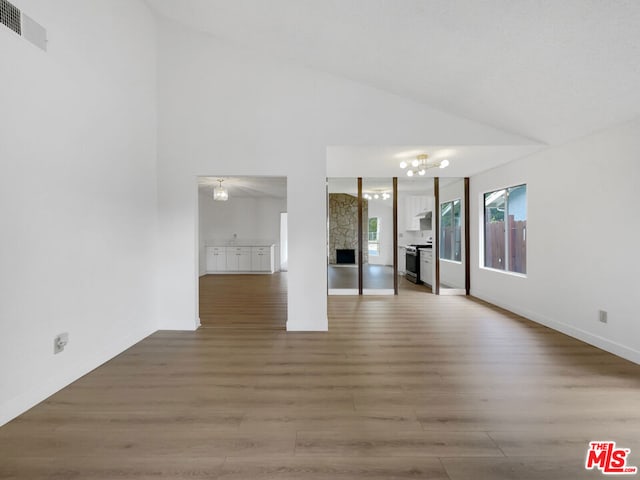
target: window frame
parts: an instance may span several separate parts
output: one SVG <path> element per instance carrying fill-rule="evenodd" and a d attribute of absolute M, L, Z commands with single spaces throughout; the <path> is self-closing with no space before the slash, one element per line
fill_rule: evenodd
<path fill-rule="evenodd" d="M 378 257 L 381 255 L 380 248 L 380 225 L 381 219 L 378 215 L 373 217 L 369 217 L 367 223 L 368 228 L 367 231 L 367 251 L 370 256 Z M 377 228 L 375 233 L 376 235 L 376 240 L 372 241 L 369 239 L 372 232 L 369 230 L 370 226 L 370 221 L 374 218 L 377 220 L 376 225 Z M 374 254 L 369 247 L 372 244 L 377 245 L 377 249 Z"/>
<path fill-rule="evenodd" d="M 438 257 L 440 261 L 448 262 L 456 264 L 463 264 L 463 221 L 462 223 L 463 215 L 463 205 L 462 198 L 454 198 L 450 200 L 440 202 L 439 209 L 440 207 L 439 216 L 439 235 L 442 235 L 443 230 L 443 222 L 442 207 L 448 204 L 451 204 L 452 220 L 454 220 L 454 206 L 455 202 L 459 202 L 460 214 L 460 224 L 458 227 L 460 234 L 460 238 L 458 242 L 460 249 L 460 260 L 445 258 L 442 257 L 444 243 L 441 238 L 439 240 Z M 455 242 L 452 251 L 455 257 Z"/>
<path fill-rule="evenodd" d="M 525 239 L 528 232 L 528 184 L 525 182 L 519 182 L 507 186 L 484 191 L 480 193 L 480 235 L 479 268 L 485 270 L 522 278 L 527 278 L 528 274 L 514 271 L 508 269 L 510 256 L 508 236 L 509 230 L 506 226 L 508 222 L 509 210 L 509 190 L 515 189 L 519 187 L 525 187 L 525 217 L 527 221 L 527 225 L 525 228 Z M 485 206 L 486 196 L 500 191 L 505 191 L 505 211 L 504 215 L 505 227 L 504 237 L 505 243 L 505 269 L 494 268 L 486 265 L 486 204 Z M 525 247 L 525 256 L 529 248 Z"/>

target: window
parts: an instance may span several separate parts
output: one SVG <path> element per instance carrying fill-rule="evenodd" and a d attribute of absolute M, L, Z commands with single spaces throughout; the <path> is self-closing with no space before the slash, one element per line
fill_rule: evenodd
<path fill-rule="evenodd" d="M 380 218 L 376 217 L 369 218 L 368 241 L 368 251 L 369 255 L 374 256 L 379 256 L 380 252 L 379 251 L 380 244 L 379 246 Z"/>
<path fill-rule="evenodd" d="M 490 268 L 525 274 L 526 270 L 526 224 L 527 218 L 526 185 L 517 186 L 491 192 L 484 194 L 484 266 Z"/>
<path fill-rule="evenodd" d="M 457 199 L 452 201 L 441 203 L 440 208 L 440 219 L 440 259 L 461 262 L 461 200 Z"/>

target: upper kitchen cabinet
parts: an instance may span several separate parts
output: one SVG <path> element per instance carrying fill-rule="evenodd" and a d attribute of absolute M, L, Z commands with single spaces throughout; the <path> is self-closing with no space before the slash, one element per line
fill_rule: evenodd
<path fill-rule="evenodd" d="M 406 206 L 405 210 L 406 216 L 405 227 L 407 231 L 412 231 L 427 230 L 430 228 L 421 228 L 421 220 L 428 216 L 428 214 L 432 212 L 433 208 L 433 197 L 424 195 L 419 196 L 417 195 L 412 195 L 406 197 Z"/>

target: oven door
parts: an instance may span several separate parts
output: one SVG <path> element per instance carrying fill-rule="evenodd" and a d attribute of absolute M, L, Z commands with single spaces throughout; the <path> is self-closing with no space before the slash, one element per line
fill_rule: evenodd
<path fill-rule="evenodd" d="M 418 258 L 417 251 L 415 252 L 406 251 L 406 270 L 405 277 L 410 281 L 414 283 L 418 283 Z"/>

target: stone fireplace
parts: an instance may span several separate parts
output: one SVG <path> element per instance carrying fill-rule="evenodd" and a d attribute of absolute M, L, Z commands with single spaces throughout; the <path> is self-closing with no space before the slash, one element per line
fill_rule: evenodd
<path fill-rule="evenodd" d="M 352 263 L 356 263 L 357 259 L 358 243 L 357 229 L 358 221 L 358 200 L 356 196 L 345 194 L 340 194 L 334 193 L 329 195 L 329 264 L 346 264 L 346 255 L 350 254 L 343 251 L 341 256 L 343 261 L 338 261 L 338 250 L 345 251 L 353 251 L 355 259 Z M 368 263 L 368 248 L 366 247 L 368 236 L 368 202 L 363 199 L 363 263 Z"/>

